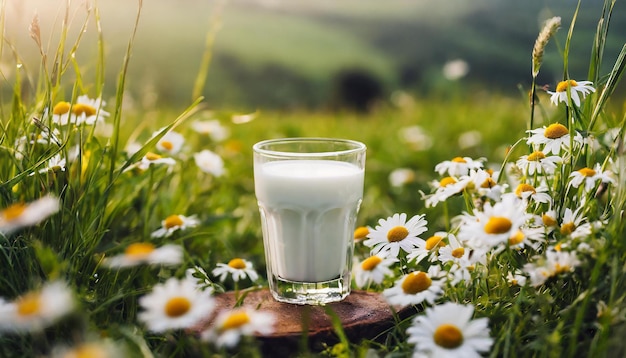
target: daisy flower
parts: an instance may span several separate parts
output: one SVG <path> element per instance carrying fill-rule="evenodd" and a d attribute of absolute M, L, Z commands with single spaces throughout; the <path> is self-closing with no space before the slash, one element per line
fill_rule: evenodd
<path fill-rule="evenodd" d="M 214 142 L 220 142 L 228 138 L 229 134 L 229 129 L 221 124 L 219 120 L 213 119 L 214 120 L 196 121 L 192 122 L 191 126 L 193 130 L 200 134 L 209 135 Z"/>
<path fill-rule="evenodd" d="M 244 279 L 247 275 L 251 281 L 255 281 L 258 279 L 258 275 L 253 266 L 251 262 L 247 260 L 239 258 L 234 258 L 227 263 L 229 264 L 218 263 L 216 268 L 212 270 L 213 275 L 218 276 L 221 282 L 225 281 L 228 275 L 231 275 L 234 281 L 237 282 Z"/>
<path fill-rule="evenodd" d="M 212 328 L 206 331 L 202 332 L 201 336 L 203 340 L 209 341 L 219 348 L 225 347 L 230 348 L 235 347 L 239 342 L 242 336 L 250 336 L 254 334 L 267 335 L 271 334 L 274 330 L 273 326 L 276 320 L 272 313 L 254 310 L 247 307 L 241 307 L 228 311 L 222 312 L 218 315 Z"/>
<path fill-rule="evenodd" d="M 47 195 L 29 203 L 15 203 L 1 210 L 0 211 L 0 233 L 7 235 L 21 228 L 32 226 L 37 224 L 59 211 L 60 205 L 59 199 L 51 195 Z"/>
<path fill-rule="evenodd" d="M 493 340 L 490 336 L 487 318 L 471 319 L 475 308 L 470 305 L 463 305 L 451 302 L 425 309 L 425 314 L 415 317 L 411 326 L 406 330 L 409 336 L 407 341 L 415 345 L 414 354 L 429 357 L 449 358 L 466 357 L 480 357 L 482 353 L 487 353 L 493 344 Z"/>
<path fill-rule="evenodd" d="M 206 173 L 211 174 L 216 177 L 224 175 L 225 171 L 224 167 L 224 163 L 221 157 L 217 154 L 207 149 L 201 151 L 194 154 L 194 160 L 196 164 L 201 171 Z"/>
<path fill-rule="evenodd" d="M 138 314 L 138 318 L 150 331 L 158 333 L 173 329 L 183 329 L 191 327 L 209 316 L 214 309 L 215 303 L 211 295 L 210 291 L 198 291 L 195 281 L 184 279 L 170 278 L 165 283 L 154 286 L 151 293 L 141 297 L 138 302 L 143 311 Z"/>
<path fill-rule="evenodd" d="M 27 332 L 40 331 L 50 326 L 57 321 L 74 310 L 75 304 L 73 294 L 65 283 L 57 281 L 47 283 L 39 290 L 28 292 L 11 302 L 3 301 L 0 297 L 0 333 L 5 332 Z"/>
<path fill-rule="evenodd" d="M 405 275 L 395 282 L 394 286 L 383 291 L 383 295 L 390 305 L 404 306 L 420 304 L 425 301 L 432 305 L 436 299 L 443 294 L 442 281 L 438 275 L 442 272 L 436 269 L 438 266 L 434 265 L 430 267 L 428 272 L 418 271 L 411 272 Z"/>
<path fill-rule="evenodd" d="M 475 211 L 473 215 L 465 214 L 463 221 L 459 229 L 458 237 L 462 242 L 466 242 L 473 248 L 491 248 L 507 242 L 510 237 L 516 233 L 520 228 L 529 218 L 522 201 L 510 192 L 502 196 L 502 201 L 494 204 L 486 203 L 483 211 Z"/>
<path fill-rule="evenodd" d="M 169 158 L 150 152 L 149 152 L 136 164 L 137 168 L 143 171 L 147 170 L 150 167 L 154 165 L 163 165 L 172 166 L 176 164 L 176 162 L 173 158 Z"/>
<path fill-rule="evenodd" d="M 587 220 L 582 211 L 584 207 L 582 204 L 579 208 L 574 211 L 566 207 L 563 217 L 562 222 L 559 228 L 561 234 L 565 236 L 569 236 L 572 238 L 582 238 L 591 235 L 592 231 L 592 226 Z"/>
<path fill-rule="evenodd" d="M 547 279 L 560 274 L 574 271 L 575 268 L 581 264 L 577 257 L 575 252 L 565 252 L 552 249 L 547 251 L 545 258 L 541 257 L 534 263 L 528 263 L 524 265 L 523 270 L 529 277 L 532 285 L 536 287 L 542 285 Z"/>
<path fill-rule="evenodd" d="M 508 272 L 507 275 L 507 282 L 512 286 L 522 286 L 526 285 L 527 277 L 521 273 L 521 271 L 517 270 L 514 272 Z"/>
<path fill-rule="evenodd" d="M 508 239 L 508 244 L 510 248 L 521 248 L 529 246 L 536 250 L 540 248 L 541 244 L 545 242 L 545 228 L 541 227 L 522 227 Z"/>
<path fill-rule="evenodd" d="M 379 224 L 368 234 L 368 239 L 363 242 L 365 246 L 372 247 L 372 253 L 387 252 L 392 256 L 397 258 L 401 247 L 404 252 L 410 253 L 414 248 L 426 245 L 424 240 L 417 236 L 421 234 L 427 230 L 426 226 L 428 222 L 424 219 L 424 215 L 415 215 L 407 222 L 405 213 L 400 214 L 396 213 L 391 217 L 379 220 Z"/>
<path fill-rule="evenodd" d="M 406 168 L 397 168 L 390 173 L 388 178 L 389 182 L 392 187 L 401 187 L 405 185 L 414 181 L 415 179 L 415 174 L 413 170 Z"/>
<path fill-rule="evenodd" d="M 471 170 L 469 175 L 461 178 L 460 182 L 469 181 L 465 188 L 471 188 L 472 191 L 482 197 L 486 197 L 495 201 L 499 201 L 502 194 L 507 186 L 503 185 L 497 184 L 497 178 L 498 174 L 487 170 L 480 169 L 478 170 Z"/>
<path fill-rule="evenodd" d="M 440 248 L 439 251 L 439 255 L 438 260 L 443 264 L 450 262 L 456 263 L 462 266 L 468 266 L 470 250 L 465 248 L 454 235 L 448 236 L 449 244 Z"/>
<path fill-rule="evenodd" d="M 586 167 L 578 170 L 571 173 L 570 178 L 570 185 L 577 188 L 584 183 L 585 192 L 589 192 L 594 189 L 598 181 L 605 183 L 615 183 L 614 179 L 610 175 L 610 171 L 604 171 L 603 173 L 600 164 L 596 164 L 593 169 Z"/>
<path fill-rule="evenodd" d="M 171 236 L 175 231 L 179 230 L 183 230 L 195 227 L 199 225 L 199 221 L 195 215 L 187 217 L 183 215 L 173 214 L 161 221 L 161 228 L 154 231 L 151 235 L 151 237 L 159 238 Z"/>
<path fill-rule="evenodd" d="M 436 232 L 434 235 L 425 240 L 425 245 L 417 247 L 408 254 L 406 258 L 409 262 L 413 261 L 417 264 L 421 262 L 425 258 L 429 256 L 431 262 L 437 260 L 439 249 L 447 245 L 444 239 L 449 236 L 454 236 L 446 232 Z"/>
<path fill-rule="evenodd" d="M 568 80 L 566 81 L 562 81 L 558 83 L 555 92 L 547 91 L 547 93 L 551 95 L 550 99 L 553 104 L 557 105 L 561 102 L 568 105 L 568 87 L 572 102 L 578 107 L 580 107 L 581 97 L 583 99 L 589 94 L 596 91 L 591 81 L 582 81 Z"/>
<path fill-rule="evenodd" d="M 551 154 L 559 155 L 562 148 L 569 148 L 570 136 L 569 130 L 563 125 L 559 123 L 554 123 L 546 127 L 526 131 L 532 135 L 527 139 L 527 144 L 535 146 L 536 145 L 542 146 L 542 152 L 544 155 Z M 583 145 L 583 138 L 577 131 L 573 139 L 575 145 Z"/>
<path fill-rule="evenodd" d="M 417 125 L 409 126 L 400 129 L 399 134 L 400 139 L 406 144 L 413 150 L 418 151 L 422 151 L 427 150 L 431 148 L 433 144 L 433 140 L 426 132 L 423 128 Z"/>
<path fill-rule="evenodd" d="M 177 265 L 181 263 L 183 259 L 183 251 L 182 247 L 175 245 L 165 245 L 157 248 L 153 244 L 145 242 L 138 242 L 129 245 L 122 254 L 105 259 L 104 265 L 111 268 L 120 268 L 136 266 L 141 264 L 164 265 Z"/>
<path fill-rule="evenodd" d="M 398 261 L 395 257 L 388 258 L 383 254 L 377 254 L 369 257 L 360 262 L 354 269 L 355 282 L 358 287 L 363 288 L 372 283 L 381 284 L 386 276 L 390 276 L 394 274 L 389 267 Z"/>
<path fill-rule="evenodd" d="M 86 94 L 78 97 L 75 103 L 71 104 L 68 102 L 61 101 L 54 106 L 52 111 L 53 115 L 52 119 L 54 123 L 61 125 L 65 125 L 73 123 L 77 125 L 85 124 L 89 125 L 93 125 L 97 122 L 102 122 L 105 118 L 109 116 L 109 113 L 101 109 L 106 103 L 99 98 L 97 99 L 90 99 Z"/>
<path fill-rule="evenodd" d="M 471 158 L 467 157 L 456 157 L 451 160 L 445 161 L 440 163 L 435 166 L 435 171 L 439 173 L 439 175 L 443 175 L 447 172 L 449 176 L 458 177 L 468 175 L 473 168 L 475 170 L 480 169 L 484 166 L 481 161 L 476 161 Z"/>
<path fill-rule="evenodd" d="M 515 195 L 519 198 L 527 202 L 532 201 L 539 203 L 552 204 L 552 197 L 546 192 L 549 190 L 547 186 L 542 185 L 537 188 L 529 184 L 524 183 L 520 183 L 515 190 Z"/>
<path fill-rule="evenodd" d="M 60 154 L 56 154 L 48 160 L 48 162 L 45 168 L 43 168 L 38 171 L 39 173 L 43 173 L 61 171 L 65 171 L 66 169 L 66 159 L 61 156 Z"/>
<path fill-rule="evenodd" d="M 157 150 L 162 153 L 166 153 L 171 156 L 176 154 L 180 151 L 183 146 L 185 142 L 184 136 L 177 132 L 173 131 L 169 131 L 157 142 L 156 146 Z M 156 131 L 153 136 L 161 132 L 160 131 Z"/>
<path fill-rule="evenodd" d="M 109 340 L 102 340 L 98 341 L 91 341 L 82 343 L 73 347 L 60 346 L 52 349 L 51 358 L 83 358 L 87 357 L 94 358 L 111 358 L 126 357 L 127 353 L 122 347 Z"/>
<path fill-rule="evenodd" d="M 370 233 L 371 229 L 369 226 L 360 226 L 355 229 L 354 234 L 353 233 L 355 243 L 357 242 L 361 242 L 365 239 L 366 239 L 368 234 Z"/>
<path fill-rule="evenodd" d="M 533 176 L 535 173 L 540 174 L 546 174 L 550 175 L 554 174 L 558 164 L 562 163 L 562 157 L 554 155 L 552 156 L 547 156 L 541 151 L 535 151 L 528 155 L 524 155 L 517 160 L 516 164 L 526 175 Z"/>
<path fill-rule="evenodd" d="M 440 181 L 435 180 L 431 182 L 431 186 L 436 191 L 430 195 L 422 194 L 422 199 L 424 199 L 426 207 L 432 207 L 436 206 L 440 202 L 444 202 L 449 198 L 462 192 L 468 184 L 469 180 L 460 180 L 451 176 L 442 178 Z"/>

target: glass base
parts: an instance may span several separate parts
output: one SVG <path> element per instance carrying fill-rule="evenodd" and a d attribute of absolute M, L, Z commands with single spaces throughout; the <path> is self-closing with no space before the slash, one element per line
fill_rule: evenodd
<path fill-rule="evenodd" d="M 350 275 L 332 280 L 312 283 L 306 282 L 298 282 L 286 280 L 276 277 L 270 278 L 270 290 L 273 296 L 277 301 L 287 303 L 303 305 L 324 305 L 329 303 L 341 301 L 347 297 L 350 292 Z"/>

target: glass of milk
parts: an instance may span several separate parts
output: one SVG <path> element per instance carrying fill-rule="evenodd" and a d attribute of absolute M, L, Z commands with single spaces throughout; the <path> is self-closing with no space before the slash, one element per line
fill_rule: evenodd
<path fill-rule="evenodd" d="M 354 246 L 353 236 L 357 215 L 363 194 L 364 171 L 366 147 L 363 143 L 351 140 L 323 138 L 287 138 L 262 141 L 253 145 L 255 191 L 260 211 L 269 286 L 273 297 L 278 301 L 297 304 L 314 304 L 321 305 L 342 300 L 350 293 L 351 270 Z"/>

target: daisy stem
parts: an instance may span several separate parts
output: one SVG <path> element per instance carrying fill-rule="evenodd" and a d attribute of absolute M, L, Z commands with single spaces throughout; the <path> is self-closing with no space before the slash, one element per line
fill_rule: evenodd
<path fill-rule="evenodd" d="M 536 76 L 533 76 L 532 79 L 531 87 L 530 100 L 530 118 L 528 130 L 529 130 L 528 135 L 529 139 L 532 134 L 530 131 L 534 128 L 534 116 L 535 108 L 536 86 Z M 529 153 L 533 152 L 532 144 L 529 144 Z"/>

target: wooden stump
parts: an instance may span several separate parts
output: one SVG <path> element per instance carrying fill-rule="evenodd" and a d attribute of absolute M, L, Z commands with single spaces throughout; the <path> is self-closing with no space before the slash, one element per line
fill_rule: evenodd
<path fill-rule="evenodd" d="M 265 356 L 289 356 L 301 349 L 302 342 L 308 343 L 308 350 L 319 351 L 340 341 L 333 328 L 332 321 L 327 313 L 329 309 L 336 314 L 348 339 L 354 342 L 364 339 L 375 339 L 394 325 L 394 310 L 402 320 L 415 311 L 412 307 L 390 307 L 380 293 L 361 291 L 353 291 L 345 300 L 323 306 L 304 306 L 277 302 L 272 296 L 268 289 L 248 292 L 243 302 L 244 306 L 273 313 L 276 318 L 274 333 L 268 336 L 257 336 Z M 217 305 L 214 314 L 192 331 L 200 332 L 210 326 L 218 313 L 224 310 L 232 309 L 236 303 L 234 291 L 215 295 Z"/>

